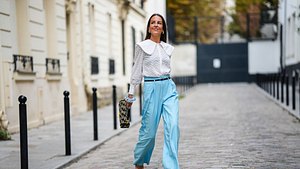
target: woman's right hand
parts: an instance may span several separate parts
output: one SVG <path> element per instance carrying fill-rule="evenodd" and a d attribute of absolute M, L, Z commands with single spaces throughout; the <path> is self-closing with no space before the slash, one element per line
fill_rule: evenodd
<path fill-rule="evenodd" d="M 127 107 L 130 108 L 131 108 L 131 107 L 133 103 L 127 102 Z M 128 98 L 132 99 L 134 96 L 132 94 L 128 94 Z"/>

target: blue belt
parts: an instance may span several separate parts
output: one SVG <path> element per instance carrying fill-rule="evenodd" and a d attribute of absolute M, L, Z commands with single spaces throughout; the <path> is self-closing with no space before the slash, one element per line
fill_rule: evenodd
<path fill-rule="evenodd" d="M 150 80 L 148 79 L 144 80 L 144 82 L 149 82 L 162 81 L 170 79 L 170 77 L 166 77 L 168 78 L 163 78 Z"/>

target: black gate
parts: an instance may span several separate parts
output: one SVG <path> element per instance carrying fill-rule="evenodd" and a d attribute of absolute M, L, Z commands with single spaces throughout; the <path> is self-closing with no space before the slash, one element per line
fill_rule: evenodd
<path fill-rule="evenodd" d="M 225 44 L 209 44 L 211 45 L 199 44 L 197 46 L 197 83 L 205 83 L 228 82 L 248 82 L 250 78 L 248 72 L 248 43 L 227 43 Z"/>

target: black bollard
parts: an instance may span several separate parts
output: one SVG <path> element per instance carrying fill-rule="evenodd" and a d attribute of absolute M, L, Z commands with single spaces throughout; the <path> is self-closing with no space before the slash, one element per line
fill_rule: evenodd
<path fill-rule="evenodd" d="M 68 97 L 70 93 L 67 91 L 65 91 L 63 92 L 64 96 L 64 105 L 65 117 L 64 115 L 65 123 L 65 147 L 66 155 L 71 155 L 71 141 L 70 124 L 70 112 L 69 97 Z"/>
<path fill-rule="evenodd" d="M 287 73 L 286 78 L 286 105 L 289 106 L 289 76 Z"/>
<path fill-rule="evenodd" d="M 113 91 L 112 96 L 113 94 L 112 100 L 113 98 L 112 102 L 113 100 L 113 120 L 114 128 L 116 131 L 117 127 L 117 105 L 116 98 L 117 100 L 116 96 L 117 98 L 116 93 L 116 87 L 117 86 L 113 85 Z"/>
<path fill-rule="evenodd" d="M 140 84 L 139 87 L 139 101 L 140 103 L 139 102 L 140 110 L 140 117 L 142 114 L 142 84 Z"/>
<path fill-rule="evenodd" d="M 132 113 L 131 109 L 131 107 L 128 112 L 129 113 L 129 117 L 130 123 L 132 118 L 131 115 L 131 111 Z M 127 85 L 127 89 L 129 93 L 130 86 L 129 82 Z"/>
<path fill-rule="evenodd" d="M 20 102 L 19 107 L 19 114 L 20 132 L 20 137 L 21 159 L 21 169 L 28 169 L 28 144 L 27 127 L 27 113 L 25 101 L 26 103 L 27 99 L 25 96 L 21 95 L 20 97 L 19 95 L 18 101 Z"/>
<path fill-rule="evenodd" d="M 280 76 L 278 73 L 276 76 L 276 81 L 277 85 L 276 83 L 277 90 L 276 95 L 277 93 L 277 100 L 279 100 L 279 86 Z"/>
<path fill-rule="evenodd" d="M 284 91 L 284 86 L 283 88 L 284 84 L 284 76 L 282 73 L 281 78 L 281 101 L 283 104 L 284 100 L 284 95 L 283 97 Z"/>
<path fill-rule="evenodd" d="M 272 78 L 271 74 L 268 75 L 269 85 L 269 94 L 272 95 L 273 94 L 272 91 Z"/>
<path fill-rule="evenodd" d="M 296 107 L 295 100 L 296 96 L 295 98 L 295 87 L 296 83 L 295 80 L 296 82 L 295 78 L 296 80 L 295 74 L 293 74 L 292 81 L 292 108 L 294 111 Z"/>
<path fill-rule="evenodd" d="M 300 83 L 299 79 L 297 79 L 298 83 L 299 87 L 298 85 L 299 89 L 298 91 L 299 99 L 299 115 L 300 113 Z M 298 76 L 297 78 L 299 78 Z"/>
<path fill-rule="evenodd" d="M 266 79 L 267 91 L 269 94 L 271 94 L 270 91 L 271 91 L 270 88 L 270 75 L 266 74 L 266 78 L 265 76 Z"/>
<path fill-rule="evenodd" d="M 93 97 L 92 95 L 93 99 L 92 98 L 93 102 L 93 116 L 94 128 L 93 126 L 94 132 L 94 140 L 98 140 L 98 125 L 97 121 L 98 123 L 97 119 L 98 121 L 97 114 L 97 92 L 96 94 L 97 88 L 93 87 L 95 88 L 92 88 L 93 92 Z"/>
<path fill-rule="evenodd" d="M 258 74 L 256 74 L 255 77 L 255 81 L 256 85 L 260 86 L 259 83 Z"/>
<path fill-rule="evenodd" d="M 268 92 L 271 96 L 272 95 L 271 90 L 272 92 L 271 85 L 271 75 L 269 74 L 268 73 L 266 79 L 267 77 L 267 82 L 268 88 L 267 86 L 268 90 Z"/>
<path fill-rule="evenodd" d="M 272 80 L 273 88 L 272 86 L 273 90 L 273 97 L 275 98 L 276 97 L 275 92 L 275 88 L 276 78 L 276 74 L 273 74 L 272 76 Z"/>

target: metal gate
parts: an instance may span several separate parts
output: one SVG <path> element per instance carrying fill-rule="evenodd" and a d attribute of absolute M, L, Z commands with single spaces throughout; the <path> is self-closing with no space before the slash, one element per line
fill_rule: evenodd
<path fill-rule="evenodd" d="M 250 78 L 248 72 L 248 43 L 227 43 L 225 44 L 209 44 L 211 45 L 199 44 L 197 46 L 197 83 L 206 83 L 229 82 L 248 82 Z"/>

